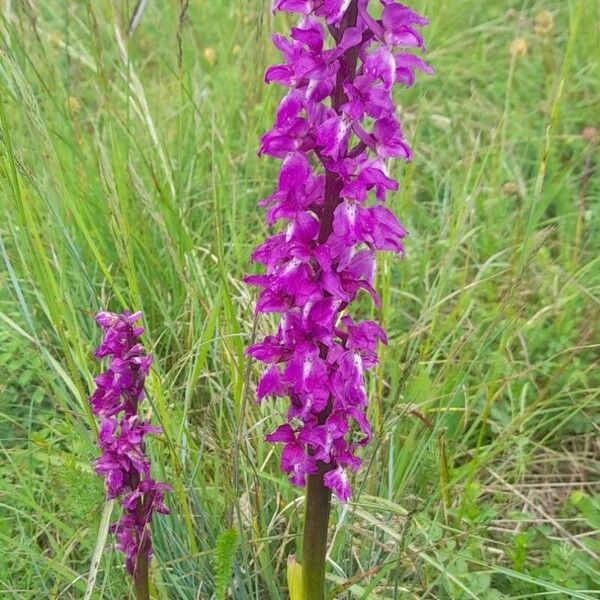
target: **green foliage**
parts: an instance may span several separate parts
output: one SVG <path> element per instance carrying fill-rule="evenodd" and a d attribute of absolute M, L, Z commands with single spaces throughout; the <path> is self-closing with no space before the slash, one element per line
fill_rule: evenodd
<path fill-rule="evenodd" d="M 253 318 L 254 292 L 242 283 L 252 249 L 266 233 L 257 201 L 271 193 L 278 165 L 255 154 L 259 135 L 269 127 L 281 89 L 263 85 L 263 69 L 277 59 L 268 32 L 285 29 L 292 20 L 272 18 L 267 1 L 150 2 L 134 36 L 124 33 L 134 2 L 60 0 L 48 3 L 1 3 L 0 122 L 0 537 L 0 597 L 82 599 L 100 525 L 102 487 L 90 468 L 96 454 L 94 422 L 86 400 L 99 367 L 90 356 L 99 336 L 91 317 L 97 309 L 142 309 L 155 362 L 148 384 L 148 414 L 166 433 L 148 442 L 157 478 L 171 483 L 170 514 L 154 520 L 152 580 L 157 600 L 224 598 L 230 581 L 234 600 L 286 599 L 286 561 L 297 549 L 302 512 L 299 493 L 278 470 L 279 451 L 263 441 L 285 413 L 284 403 L 258 406 L 252 401 L 258 368 L 245 362 L 243 351 L 254 335 L 273 331 L 272 321 Z M 355 500 L 347 509 L 334 505 L 328 571 L 330 590 L 342 599 L 591 598 L 600 586 L 598 528 L 600 462 L 597 455 L 600 377 L 597 331 L 600 268 L 598 143 L 586 127 L 598 128 L 600 5 L 581 0 L 415 0 L 414 5 L 432 18 L 427 38 L 436 75 L 397 95 L 404 130 L 416 149 L 414 163 L 394 166 L 403 186 L 390 203 L 409 231 L 406 260 L 381 257 L 376 281 L 384 306 L 375 311 L 366 297 L 357 310 L 385 325 L 391 340 L 369 385 L 375 441 L 364 453 L 365 467 L 354 480 Z M 109 536 L 93 592 L 105 600 L 127 598 L 128 580 Z M 510 46 L 519 37 L 526 54 L 511 57 Z"/>
<path fill-rule="evenodd" d="M 219 599 L 228 598 L 228 589 L 231 578 L 234 559 L 238 548 L 239 538 L 237 531 L 234 529 L 224 530 L 217 540 L 215 551 L 214 566 L 214 577 L 215 597 Z"/>
<path fill-rule="evenodd" d="M 84 470 L 82 466 L 75 463 L 73 456 L 67 456 L 62 464 L 54 467 L 51 481 L 55 487 L 58 498 L 63 498 L 63 507 L 66 513 L 70 515 L 74 521 L 80 523 L 88 520 L 89 526 L 93 528 L 97 527 L 97 520 L 100 516 L 100 508 L 104 500 L 104 493 L 102 481 L 88 469 Z"/>

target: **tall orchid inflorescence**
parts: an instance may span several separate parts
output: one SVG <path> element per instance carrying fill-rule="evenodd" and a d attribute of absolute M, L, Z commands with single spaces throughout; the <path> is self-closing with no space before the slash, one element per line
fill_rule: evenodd
<path fill-rule="evenodd" d="M 117 539 L 117 548 L 125 554 L 127 571 L 135 577 L 140 564 L 146 571 L 152 549 L 149 525 L 154 512 L 169 514 L 164 502 L 164 493 L 171 489 L 168 485 L 154 481 L 151 476 L 149 460 L 145 454 L 144 439 L 148 434 L 159 434 L 162 428 L 151 425 L 138 414 L 139 404 L 144 400 L 144 383 L 152 362 L 152 356 L 146 353 L 139 340 L 145 328 L 136 326 L 142 315 L 138 312 L 134 314 L 128 312 L 118 315 L 107 312 L 99 312 L 95 319 L 104 331 L 104 339 L 95 352 L 95 358 L 112 357 L 107 370 L 95 378 L 96 389 L 90 399 L 93 413 L 101 418 L 99 429 L 99 446 L 102 453 L 95 463 L 96 472 L 104 477 L 108 499 L 122 498 L 123 513 L 120 521 L 111 528 Z"/>
<path fill-rule="evenodd" d="M 268 365 L 258 385 L 258 401 L 269 395 L 289 397 L 288 421 L 267 437 L 268 441 L 284 443 L 281 465 L 293 484 L 303 486 L 307 475 L 316 474 L 321 461 L 324 484 L 346 502 L 351 496 L 347 470 L 356 471 L 362 463 L 355 451 L 369 442 L 372 432 L 366 416 L 367 398 L 363 373 L 377 364 L 377 344 L 386 342 L 385 332 L 373 321 L 356 322 L 348 312 L 360 289 L 365 290 L 379 306 L 379 299 L 373 287 L 376 250 L 402 254 L 405 231 L 392 212 L 383 205 L 388 193 L 398 190 L 398 183 L 388 175 L 386 160 L 397 157 L 410 161 L 413 153 L 403 137 L 391 93 L 395 82 L 410 88 L 415 80 L 415 69 L 429 73 L 433 70 L 420 58 L 403 50 L 407 48 L 425 49 L 418 28 L 428 21 L 407 7 L 392 0 L 274 0 L 274 10 L 301 14 L 300 23 L 292 29 L 290 38 L 274 35 L 273 40 L 285 61 L 267 69 L 265 80 L 289 89 L 278 108 L 274 127 L 262 137 L 260 152 L 282 160 L 277 190 L 259 204 L 267 210 L 267 225 L 285 221 L 286 229 L 271 236 L 253 252 L 253 260 L 267 267 L 265 274 L 248 277 L 247 282 L 262 288 L 256 309 L 258 313 L 280 313 L 279 331 L 247 349 L 250 355 Z"/>

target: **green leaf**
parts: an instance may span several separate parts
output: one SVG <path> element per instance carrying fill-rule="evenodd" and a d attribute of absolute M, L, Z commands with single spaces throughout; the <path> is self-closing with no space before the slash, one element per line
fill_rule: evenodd
<path fill-rule="evenodd" d="M 228 529 L 222 533 L 217 540 L 215 551 L 214 567 L 215 573 L 214 577 L 215 585 L 215 597 L 219 600 L 225 599 L 231 576 L 234 559 L 237 549 L 239 541 L 238 535 L 236 529 Z"/>
<path fill-rule="evenodd" d="M 290 600 L 303 600 L 302 595 L 302 569 L 301 564 L 297 562 L 295 556 L 293 555 L 288 557 L 287 570 L 287 578 Z"/>

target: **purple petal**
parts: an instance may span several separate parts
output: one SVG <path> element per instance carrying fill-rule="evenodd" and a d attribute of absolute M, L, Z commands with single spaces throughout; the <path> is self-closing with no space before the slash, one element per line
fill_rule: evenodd
<path fill-rule="evenodd" d="M 324 122 L 316 131 L 316 137 L 317 143 L 321 148 L 321 153 L 326 156 L 338 159 L 342 147 L 347 138 L 350 128 L 350 124 L 344 117 L 334 116 Z"/>
<path fill-rule="evenodd" d="M 292 427 L 288 424 L 284 424 L 278 428 L 273 432 L 265 437 L 265 441 L 272 443 L 287 443 L 295 442 L 296 438 L 295 433 Z"/>
<path fill-rule="evenodd" d="M 292 13 L 298 13 L 308 15 L 313 9 L 313 0 L 274 0 L 272 9 L 274 12 L 279 11 L 284 11 Z"/>
<path fill-rule="evenodd" d="M 347 474 L 341 466 L 335 469 L 326 473 L 323 479 L 325 486 L 332 490 L 343 503 L 347 503 L 351 496 L 351 487 L 349 483 Z"/>
<path fill-rule="evenodd" d="M 317 473 L 317 466 L 316 461 L 313 457 L 306 455 L 304 449 L 301 444 L 294 441 L 286 444 L 282 453 L 281 463 L 281 467 L 283 471 L 289 474 L 291 483 L 300 487 L 305 486 L 305 479 L 306 475 Z"/>
<path fill-rule="evenodd" d="M 380 47 L 368 56 L 364 64 L 363 70 L 365 75 L 374 81 L 381 80 L 384 85 L 384 89 L 388 91 L 391 90 L 395 79 L 396 63 L 393 54 L 385 47 Z"/>
<path fill-rule="evenodd" d="M 351 0 L 324 0 L 319 8 L 314 12 L 318 16 L 324 16 L 329 24 L 335 25 L 340 22 L 350 4 Z"/>
<path fill-rule="evenodd" d="M 266 370 L 259 382 L 257 390 L 257 401 L 261 401 L 265 396 L 270 395 L 281 396 L 284 392 L 284 387 L 279 369 L 273 365 Z"/>

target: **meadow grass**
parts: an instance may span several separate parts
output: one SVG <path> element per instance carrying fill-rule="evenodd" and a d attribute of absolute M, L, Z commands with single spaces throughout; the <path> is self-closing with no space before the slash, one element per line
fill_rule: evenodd
<path fill-rule="evenodd" d="M 251 250 L 266 234 L 257 201 L 272 192 L 277 164 L 255 155 L 259 135 L 269 128 L 281 89 L 262 85 L 262 72 L 275 58 L 268 32 L 287 28 L 285 17 L 273 21 L 266 1 L 191 0 L 150 3 L 131 40 L 126 32 L 134 1 L 2 2 L 0 73 L 0 283 L 0 598 L 83 598 L 123 599 L 131 593 L 120 555 L 112 549 L 101 483 L 92 473 L 96 427 L 87 403 L 97 367 L 90 354 L 100 337 L 91 317 L 99 309 L 142 309 L 156 363 L 148 383 L 149 411 L 165 433 L 149 443 L 157 477 L 172 483 L 171 515 L 154 520 L 153 594 L 160 599 L 285 599 L 286 559 L 298 549 L 303 497 L 278 470 L 278 450 L 262 440 L 281 420 L 284 404 L 254 405 L 257 367 L 244 361 L 244 349 L 254 337 L 273 330 L 274 322 L 253 317 L 254 292 L 242 283 Z M 415 162 L 395 168 L 403 185 L 391 203 L 410 233 L 406 259 L 381 258 L 377 285 L 384 303 L 380 312 L 361 302 L 362 315 L 379 319 L 391 335 L 381 365 L 369 383 L 375 441 L 365 452 L 365 467 L 354 481 L 355 499 L 349 506 L 334 505 L 328 568 L 331 599 L 597 598 L 600 582 L 599 339 L 598 134 L 585 127 L 600 129 L 600 4 L 595 0 L 416 0 L 413 5 L 431 18 L 428 58 L 438 73 L 397 96 L 405 129 L 415 148 Z"/>

